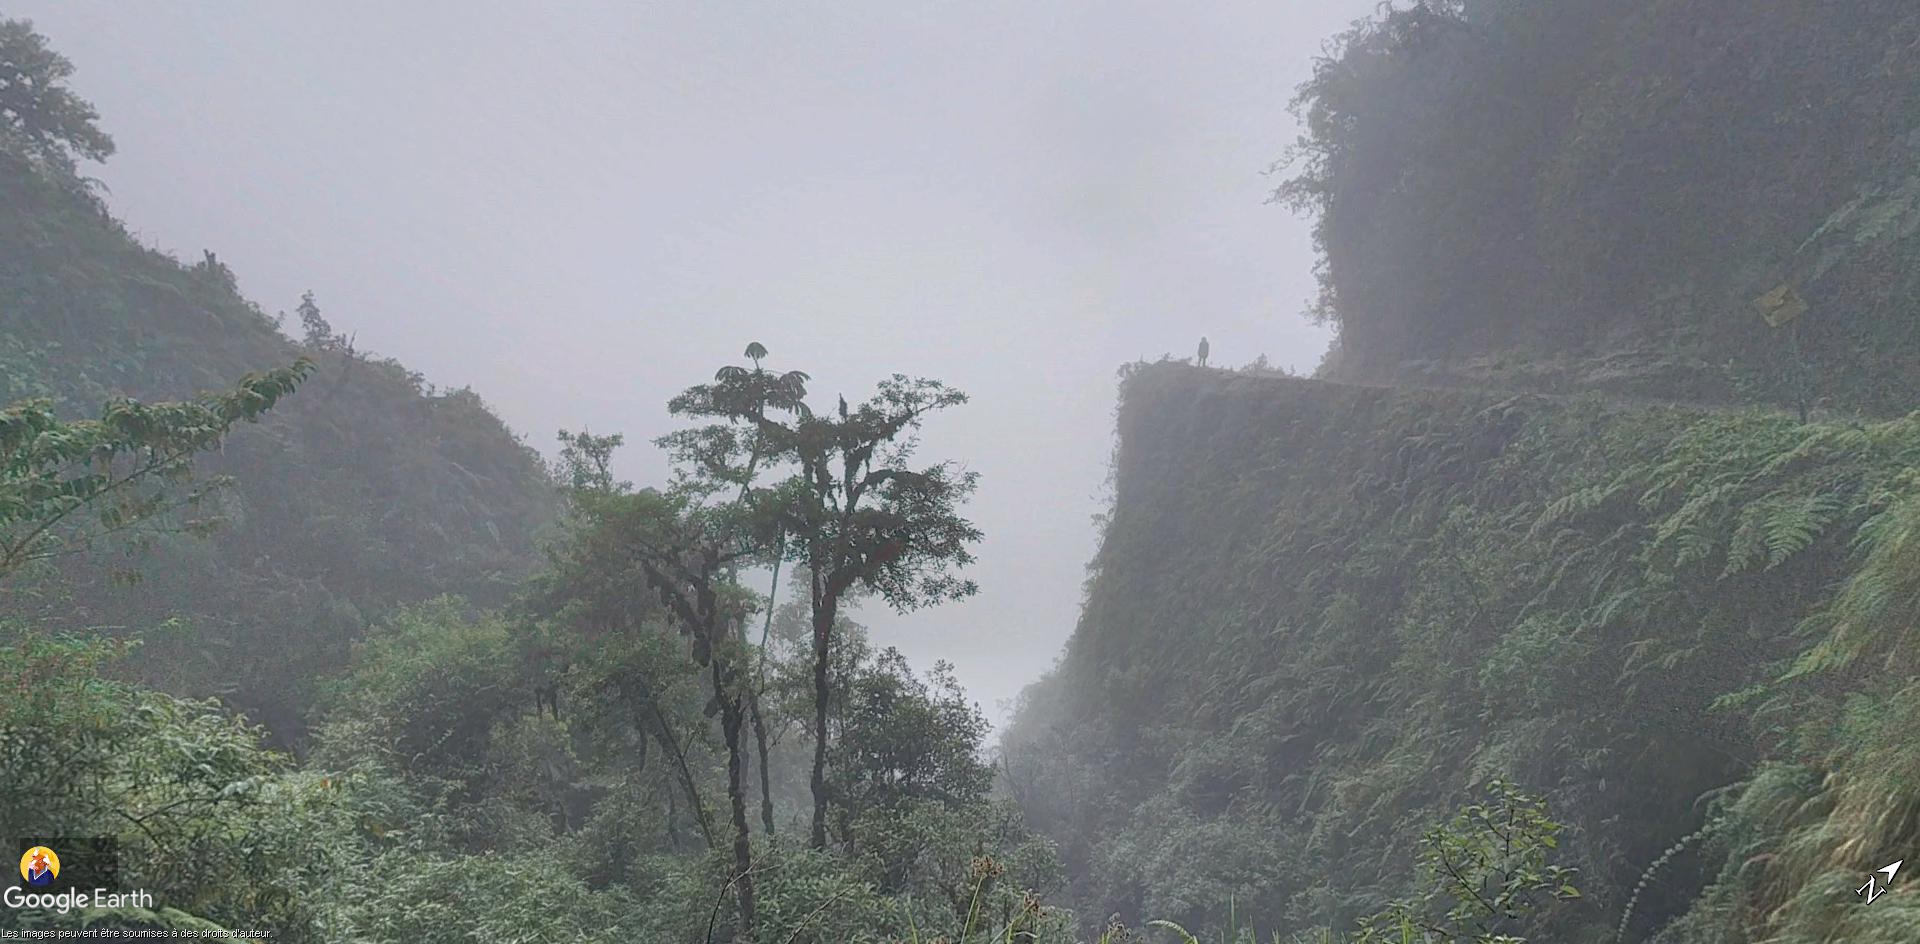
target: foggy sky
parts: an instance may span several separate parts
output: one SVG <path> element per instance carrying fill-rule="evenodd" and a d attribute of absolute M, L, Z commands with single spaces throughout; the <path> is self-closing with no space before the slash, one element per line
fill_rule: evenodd
<path fill-rule="evenodd" d="M 111 207 L 143 241 L 189 259 L 214 249 L 266 310 L 290 310 L 309 287 L 336 328 L 446 386 L 473 385 L 530 444 L 550 454 L 558 427 L 627 434 L 621 473 L 644 484 L 663 480 L 665 463 L 646 441 L 669 428 L 663 402 L 759 340 L 771 349 L 770 367 L 809 371 L 815 403 L 864 399 L 873 381 L 893 371 L 941 378 L 971 393 L 974 402 L 931 423 L 922 457 L 962 459 L 983 478 L 971 515 L 984 530 L 976 599 L 902 617 L 868 607 L 858 616 L 922 667 L 945 657 L 996 722 L 1002 702 L 1051 665 L 1076 619 L 1111 447 L 1114 372 L 1123 361 L 1191 353 L 1206 333 L 1215 363 L 1242 364 L 1260 354 L 1303 371 L 1316 365 L 1328 338 L 1298 315 L 1313 290 L 1307 223 L 1263 201 L 1277 181 L 1261 174 L 1297 134 L 1286 105 L 1324 39 L 1373 6 L 1372 0 L 1206 4 L 1073 2 L 875 3 L 122 2 L 118 0 L 31 0 L 0 11 L 28 18 L 79 67 L 73 86 L 98 106 L 120 152 L 102 169 Z"/>

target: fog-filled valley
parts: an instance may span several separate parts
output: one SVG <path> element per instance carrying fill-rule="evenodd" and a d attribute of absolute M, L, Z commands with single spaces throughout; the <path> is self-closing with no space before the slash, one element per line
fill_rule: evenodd
<path fill-rule="evenodd" d="M 636 445 L 672 428 L 660 405 L 701 374 L 665 365 L 720 363 L 757 339 L 831 396 L 859 397 L 889 371 L 938 377 L 970 393 L 973 403 L 925 431 L 931 442 L 983 474 L 972 512 L 985 533 L 977 597 L 901 620 L 876 607 L 860 616 L 918 661 L 951 660 L 996 724 L 1006 702 L 1053 660 L 1073 623 L 1103 501 L 1116 367 L 1137 358 L 1189 353 L 1205 333 L 1233 365 L 1259 358 L 1309 372 L 1326 349 L 1328 331 L 1294 315 L 1314 290 L 1308 222 L 1265 202 L 1277 179 L 1264 172 L 1296 136 L 1286 103 L 1324 38 L 1370 8 L 1369 0 L 1296 3 L 1282 15 L 1249 3 L 1184 12 L 1155 5 L 1002 3 L 971 10 L 818 3 L 735 10 L 723 4 L 576 2 L 561 16 L 536 3 L 440 3 L 195 5 L 130 9 L 112 0 L 30 0 L 3 8 L 31 20 L 77 66 L 73 84 L 99 110 L 118 147 L 111 161 L 87 167 L 138 240 L 192 261 L 210 247 L 232 267 L 245 297 L 289 317 L 308 289 L 340 331 L 445 387 L 471 386 L 533 447 L 550 454 L 558 427 L 624 432 Z M 668 466 L 658 451 L 635 447 L 616 460 L 638 484 L 664 484 Z"/>
<path fill-rule="evenodd" d="M 399 4 L 390 9 L 42 4 L 0 10 L 0 833 L 20 864 L 0 911 L 0 937 L 251 937 L 300 942 L 1486 942 L 1895 942 L 1920 932 L 1903 860 L 1920 850 L 1920 691 L 1911 636 L 1920 614 L 1920 10 L 1900 1 L 1412 0 L 1375 6 L 1330 1 L 1276 7 L 753 8 Z"/>

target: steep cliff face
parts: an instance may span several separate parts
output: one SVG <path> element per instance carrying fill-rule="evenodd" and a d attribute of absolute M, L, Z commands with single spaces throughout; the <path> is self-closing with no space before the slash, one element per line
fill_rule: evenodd
<path fill-rule="evenodd" d="M 1317 217 L 1324 292 L 1320 313 L 1341 329 L 1330 373 L 1349 379 L 1570 390 L 1604 388 L 1643 396 L 1727 403 L 1789 403 L 1894 416 L 1920 402 L 1920 365 L 1904 354 L 1920 344 L 1915 308 L 1917 238 L 1911 191 L 1920 167 L 1920 9 L 1903 0 L 1643 0 L 1629 4 L 1596 0 L 1418 0 L 1343 35 L 1297 100 L 1309 131 L 1284 196 Z M 1807 304 L 1793 326 L 1770 326 L 1753 301 L 1785 286 Z"/>
<path fill-rule="evenodd" d="M 1339 330 L 1316 382 L 1141 364 L 1123 382 L 1113 506 L 1081 621 L 1055 674 L 1030 690 L 1006 743 L 1012 788 L 1068 854 L 1082 915 L 1220 924 L 1230 912 L 1265 929 L 1342 928 L 1405 888 L 1421 831 L 1483 780 L 1502 777 L 1545 792 L 1570 825 L 1564 850 L 1584 872 L 1585 900 L 1547 916 L 1542 940 L 1901 941 L 1920 918 L 1909 905 L 1848 910 L 1857 878 L 1920 843 L 1920 751 L 1896 733 L 1919 720 L 1904 643 L 1920 618 L 1920 418 L 1897 418 L 1920 405 L 1920 9 L 1909 2 L 1407 0 L 1339 36 L 1295 102 L 1308 130 L 1280 198 L 1315 217 L 1323 292 L 1316 314 Z"/>
<path fill-rule="evenodd" d="M 1220 372 L 1169 364 L 1134 367 L 1122 385 L 1113 513 L 1092 571 L 1084 615 L 1056 672 L 1029 692 L 1005 743 L 1009 782 L 1036 823 L 1061 843 L 1077 882 L 1070 896 L 1087 919 L 1170 917 L 1206 927 L 1232 913 L 1264 929 L 1340 928 L 1405 885 L 1422 830 L 1487 778 L 1506 777 L 1546 793 L 1569 825 L 1565 851 L 1585 873 L 1586 901 L 1551 915 L 1552 941 L 1607 937 L 1645 869 L 1680 839 L 1707 827 L 1635 902 L 1626 926 L 1633 941 L 1685 914 L 1687 940 L 1749 940 L 1754 927 L 1814 920 L 1812 887 L 1920 838 L 1920 824 L 1900 819 L 1843 849 L 1831 826 L 1843 792 L 1874 784 L 1914 803 L 1908 753 L 1872 747 L 1904 719 L 1841 709 L 1903 690 L 1899 672 L 1858 670 L 1894 640 L 1863 637 L 1860 600 L 1888 590 L 1874 585 L 1920 492 L 1909 470 L 1920 457 L 1920 417 L 1867 425 L 1799 423 L 1793 416 L 1492 392 L 1407 390 Z"/>

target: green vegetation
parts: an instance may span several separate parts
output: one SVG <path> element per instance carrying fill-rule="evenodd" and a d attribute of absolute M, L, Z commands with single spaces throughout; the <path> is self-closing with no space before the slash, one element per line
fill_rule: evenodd
<path fill-rule="evenodd" d="M 748 823 L 748 765 L 801 767 L 811 745 L 749 754 L 742 734 L 749 704 L 778 732 L 809 729 L 813 647 L 799 610 L 757 647 L 741 632 L 759 601 L 738 582 L 737 561 L 770 551 L 753 500 L 706 504 L 698 474 L 665 493 L 612 481 L 605 462 L 618 437 L 567 436 L 568 515 L 547 570 L 506 613 L 477 616 L 451 597 L 398 610 L 371 630 L 324 694 L 304 763 L 265 748 L 261 732 L 212 702 L 186 701 L 124 682 L 135 645 L 8 621 L 0 654 L 0 729 L 6 784 L 0 792 L 0 823 L 10 835 L 113 835 L 122 839 L 125 881 L 148 890 L 165 906 L 8 915 L 21 928 L 265 929 L 288 941 L 461 941 L 534 932 L 554 940 L 882 941 L 936 929 L 956 940 L 1031 940 L 1060 931 L 1066 916 L 1043 908 L 1034 890 L 1059 881 L 1050 845 L 1029 835 L 1016 809 L 993 799 L 981 748 L 987 725 L 943 667 L 922 680 L 895 651 L 871 652 L 857 626 L 841 623 L 830 655 L 828 848 L 796 846 Z M 101 490 L 68 489 L 39 505 L 42 520 L 116 515 Z M 108 413 L 197 419 L 213 408 L 120 404 Z M 75 438 L 73 427 L 50 422 L 27 442 L 35 456 Z M 783 809 L 790 829 L 812 800 L 767 792 L 767 823 Z M 28 492 L 39 467 L 16 463 L 4 484 L 8 494 Z M 289 390 L 297 370 L 245 382 L 242 392 Z M 716 816 L 712 798 L 723 789 L 730 816 Z M 207 403 L 260 403 L 234 393 Z M 193 426 L 195 448 L 213 442 Z"/>
<path fill-rule="evenodd" d="M 1682 0 L 1612 3 L 1601 0 L 1417 0 L 1396 4 L 1339 37 L 1294 102 L 1306 131 L 1276 198 L 1315 215 L 1323 291 L 1315 313 L 1340 329 L 1328 366 L 1341 377 L 1404 383 L 1605 390 L 1696 401 L 1793 403 L 1799 350 L 1805 353 L 1816 403 L 1838 410 L 1901 414 L 1920 401 L 1915 362 L 1913 194 L 1920 170 L 1913 117 L 1920 109 L 1913 43 L 1920 38 L 1920 11 L 1899 0 L 1854 0 L 1829 7 L 1781 0 L 1703 6 Z M 1811 307 L 1793 326 L 1769 328 L 1752 301 L 1784 284 L 1795 288 Z"/>
<path fill-rule="evenodd" d="M 190 480 L 194 455 L 217 447 L 238 422 L 255 420 L 294 390 L 311 365 L 304 360 L 285 370 L 245 377 L 233 391 L 192 403 L 146 404 L 123 398 L 108 402 L 99 421 L 61 422 L 47 401 L 31 401 L 0 411 L 0 460 L 8 471 L 0 487 L 0 575 L 8 575 L 28 565 L 87 549 L 106 536 L 135 533 L 185 506 L 198 505 L 211 494 L 208 486 L 174 497 L 165 486 Z M 182 527 L 205 529 L 207 522 L 192 522 Z"/>
<path fill-rule="evenodd" d="M 439 391 L 400 364 L 355 351 L 338 339 L 289 340 L 269 317 L 237 293 L 232 273 L 210 253 L 190 267 L 138 244 L 44 143 L 33 148 L 0 146 L 0 402 L 37 400 L 58 419 L 92 416 L 117 398 L 176 399 L 223 386 L 247 372 L 306 359 L 309 373 L 302 394 L 226 439 L 220 452 L 199 458 L 203 473 L 232 482 L 204 512 L 223 524 L 207 541 L 191 535 L 152 535 L 134 586 L 110 578 L 124 569 L 116 551 L 64 558 L 33 579 L 12 581 L 5 590 L 7 610 L 77 632 L 118 625 L 122 635 L 144 634 L 142 681 L 176 694 L 220 697 L 270 728 L 277 743 L 301 743 L 317 679 L 342 667 L 353 639 L 395 606 L 451 592 L 482 606 L 501 605 L 537 563 L 536 533 L 553 521 L 558 507 L 542 463 L 469 390 Z M 66 70 L 45 65 L 38 39 L 10 21 L 0 36 L 0 77 L 36 68 L 57 79 Z M 77 122 L 92 112 L 55 87 L 41 102 Z M 83 157 L 92 125 L 61 124 Z M 19 128 L 44 128 L 47 123 L 0 102 Z M 301 309 L 320 316 L 310 295 Z M 156 633 L 164 625 L 192 632 Z"/>
<path fill-rule="evenodd" d="M 113 140 L 95 124 L 99 117 L 91 105 L 64 85 L 73 72 L 72 63 L 51 48 L 27 21 L 0 20 L 0 146 L 15 160 L 27 161 L 56 179 L 71 179 L 77 158 L 100 161 L 114 153 Z"/>
<path fill-rule="evenodd" d="M 0 20 L 0 400 L 0 727 L 0 835 L 114 835 L 126 885 L 153 892 L 157 907 L 0 914 L 17 927 L 270 930 L 282 942 L 733 941 L 739 944 L 1137 944 L 1159 941 L 1886 943 L 1912 940 L 1920 908 L 1903 888 L 1867 909 L 1852 892 L 1867 872 L 1920 849 L 1920 443 L 1911 262 L 1920 240 L 1920 152 L 1913 148 L 1920 14 L 1893 0 L 1857 0 L 1840 15 L 1783 0 L 1729 6 L 1724 30 L 1701 30 L 1699 4 L 1424 0 L 1365 20 L 1337 41 L 1297 100 L 1309 132 L 1281 197 L 1317 215 L 1326 318 L 1341 332 L 1321 380 L 1145 363 L 1124 370 L 1111 510 L 1073 640 L 989 753 L 987 723 L 944 664 L 922 674 L 845 616 L 862 599 L 905 610 L 966 598 L 978 530 L 965 516 L 977 480 L 957 463 L 916 459 L 919 428 L 967 397 L 937 381 L 893 374 L 866 401 L 815 410 L 804 371 L 772 371 L 762 345 L 664 406 L 687 425 L 656 442 L 674 464 L 667 486 L 637 488 L 612 472 L 621 436 L 566 431 L 549 467 L 466 390 L 442 392 L 400 364 L 363 354 L 307 292 L 296 306 L 298 340 L 246 299 L 213 252 L 187 267 L 130 239 L 76 168 L 113 150 L 59 57 L 24 23 Z"/>
<path fill-rule="evenodd" d="M 1447 824 L 1430 830 L 1422 839 L 1421 865 L 1426 887 L 1419 900 L 1395 902 L 1378 915 L 1362 918 L 1352 939 L 1359 944 L 1383 944 L 1390 941 L 1411 941 L 1416 933 L 1424 940 L 1486 944 L 1508 944 L 1525 940 L 1505 931 L 1516 927 L 1544 902 L 1576 900 L 1581 896 L 1572 884 L 1573 870 L 1550 863 L 1562 826 L 1548 817 L 1545 803 L 1495 779 L 1488 787 L 1489 803 L 1469 804 Z"/>
<path fill-rule="evenodd" d="M 7 835 L 106 834 L 121 838 L 126 882 L 150 890 L 165 907 L 9 914 L 20 928 L 267 929 L 288 940 L 463 941 L 536 929 L 555 940 L 882 940 L 933 927 L 1005 941 L 1059 926 L 1032 891 L 1056 880 L 1051 848 L 1027 834 L 1016 811 L 989 797 L 990 774 L 980 756 L 986 725 L 943 668 L 922 681 L 895 651 L 871 652 L 852 623 L 836 627 L 826 716 L 839 746 L 830 756 L 829 849 L 781 846 L 770 829 L 753 835 L 746 814 L 748 764 L 801 764 L 811 746 L 749 756 L 742 735 L 749 703 L 781 732 L 812 718 L 812 642 L 788 625 L 756 647 L 742 631 L 758 600 L 738 582 L 740 560 L 780 550 L 784 526 L 817 541 L 795 518 L 760 513 L 799 491 L 789 483 L 708 504 L 707 476 L 693 470 L 665 493 L 613 482 L 606 461 L 618 437 L 567 436 L 567 517 L 547 570 L 507 613 L 477 616 L 451 597 L 397 610 L 371 629 L 320 699 L 305 763 L 265 748 L 262 732 L 211 701 L 187 701 L 126 682 L 138 643 L 10 619 L 0 653 L 0 737 L 7 774 L 0 814 Z M 191 404 L 110 403 L 101 421 L 63 423 L 35 403 L 6 412 L 7 544 L 26 562 L 141 524 L 157 526 L 206 493 L 183 484 L 191 454 L 218 445 L 237 421 L 262 416 L 306 374 L 305 362 Z M 769 823 L 776 802 L 796 819 L 812 801 L 767 793 Z M 721 782 L 732 814 L 723 828 L 710 805 Z M 769 451 L 761 468 L 781 469 L 780 451 Z"/>
<path fill-rule="evenodd" d="M 1312 314 L 1339 331 L 1318 383 L 1138 365 L 1124 379 L 1112 509 L 1081 622 L 1057 671 L 1030 690 L 1002 749 L 1006 780 L 1037 828 L 1059 842 L 1085 932 L 1104 914 L 1337 936 L 1474 938 L 1508 933 L 1552 941 L 1783 942 L 1910 939 L 1919 921 L 1902 893 L 1863 909 L 1852 889 L 1917 845 L 1911 655 L 1920 425 L 1915 326 L 1920 13 L 1911 4 L 1871 0 L 1843 4 L 1417 0 L 1387 5 L 1334 40 L 1294 102 L 1306 130 L 1275 198 L 1313 216 L 1323 290 Z M 1581 897 L 1473 930 L 1474 903 L 1422 879 L 1407 853 L 1447 811 L 1490 778 L 1528 785 L 1554 804 L 1561 866 L 1579 871 Z"/>
<path fill-rule="evenodd" d="M 1545 791 L 1565 827 L 1564 865 L 1581 873 L 1583 897 L 1540 918 L 1550 941 L 1610 937 L 1645 869 L 1683 837 L 1716 824 L 1638 895 L 1626 939 L 1642 939 L 1672 921 L 1671 940 L 1752 940 L 1773 924 L 1820 929 L 1853 895 L 1829 896 L 1841 880 L 1894 860 L 1919 837 L 1904 815 L 1920 777 L 1895 732 L 1911 721 L 1907 662 L 1920 416 L 1871 424 L 1801 424 L 1788 415 L 1622 406 L 1597 397 L 1409 392 L 1147 365 L 1124 381 L 1113 515 L 1097 559 L 1084 618 L 1057 673 L 1031 690 L 1002 751 L 1013 790 L 1037 828 L 1056 839 L 1074 884 L 1067 901 L 1082 915 L 1152 916 L 1208 927 L 1232 908 L 1261 928 L 1346 928 L 1409 885 L 1407 849 L 1477 782 L 1501 777 Z M 1897 908 L 1850 917 L 1899 928 Z"/>
<path fill-rule="evenodd" d="M 826 848 L 827 758 L 832 740 L 826 714 L 832 699 L 829 671 L 840 607 L 855 594 L 868 593 L 903 611 L 971 595 L 976 586 L 950 572 L 973 561 L 969 546 L 982 536 L 957 510 L 975 487 L 976 477 L 945 462 L 916 470 L 907 466 L 915 450 L 915 437 L 928 414 L 966 403 L 965 395 L 937 381 L 895 375 L 881 382 L 875 397 L 853 409 L 841 397 L 836 417 L 818 417 L 804 404 L 806 373 L 770 374 L 760 366 L 767 350 L 755 343 L 745 351 L 754 366 L 722 368 L 713 384 L 691 388 L 670 404 L 675 415 L 718 422 L 665 437 L 661 444 L 673 450 L 686 471 L 680 486 L 702 496 L 738 486 L 737 514 L 760 515 L 757 553 L 795 558 L 809 576 L 815 748 L 810 785 L 813 796 L 810 842 L 814 849 Z M 793 466 L 781 486 L 755 494 L 754 476 L 780 461 Z"/>
<path fill-rule="evenodd" d="M 674 401 L 670 411 L 703 423 L 661 441 L 679 469 L 668 489 L 633 489 L 609 471 L 621 437 L 563 433 L 560 464 L 549 470 L 467 391 L 441 393 L 402 366 L 362 354 L 308 293 L 298 303 L 298 341 L 237 294 L 233 274 L 211 253 L 190 267 L 137 246 L 107 214 L 73 163 L 110 152 L 89 108 L 62 86 L 70 68 L 22 23 L 0 29 L 0 112 L 11 124 L 0 157 L 0 374 L 16 403 L 0 415 L 0 569 L 8 606 L 0 633 L 0 835 L 111 835 L 121 840 L 123 883 L 152 892 L 156 907 L 4 913 L 9 928 L 255 929 L 288 941 L 713 940 L 801 942 L 927 939 L 1030 940 L 1064 925 L 1035 892 L 1059 884 L 1054 855 L 991 790 L 983 720 L 943 666 L 922 678 L 894 650 L 874 651 L 837 608 L 865 594 L 906 609 L 964 595 L 974 529 L 960 513 L 974 480 L 944 464 L 912 468 L 913 435 L 927 414 L 966 400 L 937 382 L 891 377 L 870 402 L 818 414 L 806 405 L 805 374 L 764 372 L 765 348 Z M 128 396 L 201 389 L 256 364 L 294 363 L 189 402 L 143 403 Z M 782 610 L 746 585 L 787 562 L 805 595 Z"/>

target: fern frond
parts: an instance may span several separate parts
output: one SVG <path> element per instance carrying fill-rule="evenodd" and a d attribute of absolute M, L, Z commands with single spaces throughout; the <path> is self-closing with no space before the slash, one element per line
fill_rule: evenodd
<path fill-rule="evenodd" d="M 1730 576 L 1753 569 L 1766 559 L 1766 537 L 1765 520 L 1770 507 L 1767 503 L 1754 503 L 1743 508 L 1737 518 L 1733 533 L 1728 542 L 1727 557 L 1722 576 Z"/>
<path fill-rule="evenodd" d="M 1777 566 L 1793 555 L 1811 546 L 1842 508 L 1842 503 L 1830 494 L 1813 494 L 1795 500 L 1776 504 L 1762 525 L 1766 534 L 1765 541 L 1768 553 L 1768 569 Z"/>

